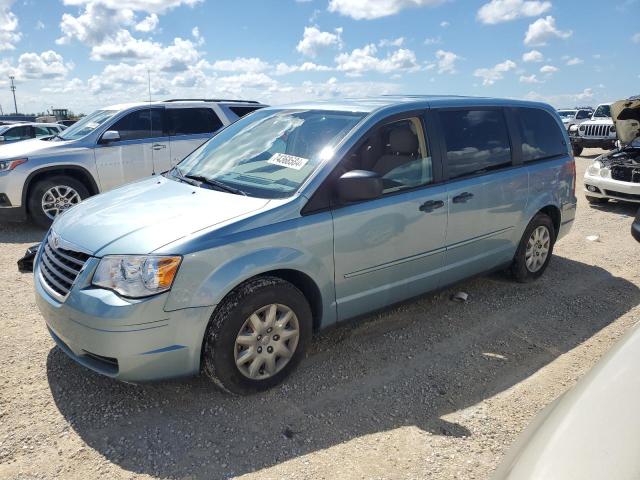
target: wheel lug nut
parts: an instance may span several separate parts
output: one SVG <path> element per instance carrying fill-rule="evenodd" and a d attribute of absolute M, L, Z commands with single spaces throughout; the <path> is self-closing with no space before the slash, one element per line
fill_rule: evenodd
<path fill-rule="evenodd" d="M 272 329 L 271 327 L 267 329 L 267 333 L 271 333 Z"/>
<path fill-rule="evenodd" d="M 257 340 L 261 340 L 262 339 L 262 335 L 258 335 L 257 338 Z"/>
<path fill-rule="evenodd" d="M 276 341 L 278 341 L 280 337 L 280 336 L 276 334 L 276 335 L 273 336 L 273 340 Z"/>
<path fill-rule="evenodd" d="M 267 349 L 268 354 L 269 353 L 273 353 L 273 347 L 269 346 Z"/>
<path fill-rule="evenodd" d="M 262 353 L 262 347 L 258 347 L 257 350 L 257 351 L 259 354 Z"/>

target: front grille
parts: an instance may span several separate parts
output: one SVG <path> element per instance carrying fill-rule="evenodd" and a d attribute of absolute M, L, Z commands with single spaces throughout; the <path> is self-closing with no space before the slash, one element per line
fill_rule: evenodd
<path fill-rule="evenodd" d="M 44 247 L 41 254 L 40 261 L 40 270 L 44 281 L 48 288 L 64 299 L 67 295 L 85 263 L 90 256 L 84 253 L 74 251 L 53 246 L 52 235 L 50 234 L 44 243 Z"/>
<path fill-rule="evenodd" d="M 584 136 L 589 137 L 608 137 L 610 128 L 610 125 L 585 125 Z"/>

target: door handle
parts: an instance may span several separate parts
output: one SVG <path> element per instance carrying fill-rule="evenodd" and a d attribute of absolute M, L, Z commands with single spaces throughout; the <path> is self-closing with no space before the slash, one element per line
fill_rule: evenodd
<path fill-rule="evenodd" d="M 444 206 L 444 202 L 440 200 L 429 200 L 420 205 L 419 210 L 426 213 L 431 212 L 436 209 L 440 208 Z"/>
<path fill-rule="evenodd" d="M 158 150 L 165 149 L 166 147 L 166 145 L 162 144 L 153 144 L 152 148 L 154 149 L 152 150 Z"/>
<path fill-rule="evenodd" d="M 464 192 L 452 198 L 453 203 L 464 203 L 466 202 L 474 196 L 472 193 L 468 192 Z"/>

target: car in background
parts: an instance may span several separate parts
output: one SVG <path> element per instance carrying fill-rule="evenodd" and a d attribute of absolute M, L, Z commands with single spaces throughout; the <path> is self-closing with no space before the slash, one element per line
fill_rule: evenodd
<path fill-rule="evenodd" d="M 619 147 L 596 158 L 586 170 L 584 178 L 584 189 L 587 200 L 591 203 L 605 203 L 610 199 L 621 201 L 640 203 L 640 97 L 631 97 L 630 99 L 619 101 L 611 105 L 611 112 L 619 140 Z"/>
<path fill-rule="evenodd" d="M 143 102 L 110 106 L 93 112 L 62 132 L 0 148 L 0 220 L 24 220 L 29 216 L 38 225 L 45 227 L 50 225 L 55 216 L 86 198 L 141 178 L 169 170 L 190 153 L 212 137 L 218 131 L 243 116 L 265 106 L 254 101 L 232 100 L 192 100 L 179 99 L 156 102 Z M 11 128 L 37 129 L 39 124 L 32 126 L 19 126 Z M 54 124 L 53 128 L 62 129 L 61 125 Z"/>
<path fill-rule="evenodd" d="M 569 232 L 575 218 L 575 166 L 566 131 L 553 108 L 543 103 L 484 98 L 388 96 L 368 99 L 301 103 L 285 107 L 262 109 L 227 127 L 165 174 L 141 180 L 85 201 L 57 217 L 39 251 L 34 272 L 37 304 L 57 345 L 76 362 L 112 378 L 134 382 L 197 374 L 203 369 L 217 385 L 233 393 L 246 394 L 272 387 L 282 381 L 303 357 L 313 331 L 497 268 L 508 268 L 518 282 L 531 282 L 541 277 L 550 263 L 555 242 Z"/>
<path fill-rule="evenodd" d="M 573 125 L 578 125 L 592 117 L 594 110 L 589 107 L 582 107 L 584 108 L 566 109 L 561 109 L 557 111 L 564 125 L 567 130 Z"/>
<path fill-rule="evenodd" d="M 44 123 L 32 123 L 20 122 L 22 123 L 0 126 L 0 146 L 31 139 L 49 137 L 61 133 L 66 127 L 58 124 Z"/>
<path fill-rule="evenodd" d="M 68 127 L 76 123 L 78 121 L 76 120 L 60 120 L 55 123 L 62 125 L 66 127 Z"/>
<path fill-rule="evenodd" d="M 640 416 L 637 409 L 640 404 L 640 324 L 636 324 L 575 386 L 541 412 L 517 439 L 492 477 L 493 480 L 600 480 L 604 479 L 631 480 L 640 478 Z"/>
<path fill-rule="evenodd" d="M 614 149 L 617 140 L 616 129 L 611 114 L 611 103 L 607 103 L 598 105 L 591 118 L 577 125 L 573 125 L 569 127 L 569 134 L 574 155 L 579 156 L 582 152 L 584 148 Z"/>

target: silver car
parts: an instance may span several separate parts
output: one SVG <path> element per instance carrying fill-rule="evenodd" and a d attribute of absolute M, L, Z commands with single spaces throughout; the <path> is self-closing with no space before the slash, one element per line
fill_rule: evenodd
<path fill-rule="evenodd" d="M 58 214 L 88 197 L 141 178 L 169 170 L 190 153 L 212 137 L 214 133 L 248 113 L 264 106 L 256 102 L 229 100 L 171 100 L 162 102 L 122 104 L 97 110 L 55 136 L 28 140 L 0 148 L 0 220 L 25 220 L 28 214 L 36 224 L 47 227 Z"/>
<path fill-rule="evenodd" d="M 66 126 L 54 123 L 21 122 L 14 124 L 0 126 L 0 146 L 31 139 L 49 137 L 60 133 L 67 128 Z"/>

